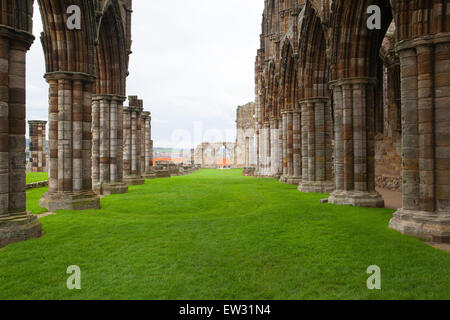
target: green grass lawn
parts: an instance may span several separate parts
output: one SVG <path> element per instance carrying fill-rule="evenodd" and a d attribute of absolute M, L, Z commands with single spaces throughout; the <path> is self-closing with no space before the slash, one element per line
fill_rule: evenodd
<path fill-rule="evenodd" d="M 12 245 L 0 250 L 0 299 L 450 299 L 450 255 L 431 247 L 412 237 L 405 236 L 387 228 L 393 211 L 384 209 L 370 209 L 318 204 L 325 195 L 299 193 L 294 186 L 286 185 L 274 180 L 242 177 L 240 171 L 203 170 L 189 176 L 152 180 L 143 186 L 131 187 L 128 194 L 110 196 L 102 199 L 102 209 L 82 212 L 60 212 L 42 219 L 44 234 L 42 238 Z M 78 265 L 82 273 L 82 290 L 69 291 L 66 287 L 67 266 Z M 371 265 L 378 265 L 382 272 L 382 290 L 368 291 L 366 269 Z M 45 189 L 31 190 L 28 197 L 30 211 L 39 210 L 36 203 Z"/>
<path fill-rule="evenodd" d="M 32 173 L 28 172 L 27 174 L 26 172 L 26 183 L 28 184 L 37 182 L 46 181 L 48 180 L 48 174 L 47 172 L 37 173 Z"/>

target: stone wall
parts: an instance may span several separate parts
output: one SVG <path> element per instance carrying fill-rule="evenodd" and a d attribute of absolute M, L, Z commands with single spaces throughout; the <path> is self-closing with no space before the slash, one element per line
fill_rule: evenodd
<path fill-rule="evenodd" d="M 29 134 L 30 138 L 29 143 L 29 149 L 30 157 L 29 161 L 30 167 L 30 172 L 47 172 L 47 138 L 46 129 L 47 121 L 29 121 Z"/>
<path fill-rule="evenodd" d="M 250 167 L 256 166 L 256 150 L 255 139 L 256 129 L 254 117 L 255 113 L 255 103 L 251 102 L 243 106 L 239 106 L 237 110 L 237 118 L 236 122 L 237 126 L 236 154 L 236 162 L 235 166 L 239 168 Z"/>
<path fill-rule="evenodd" d="M 202 143 L 195 149 L 194 153 L 194 157 L 195 165 L 198 165 L 202 168 L 217 168 L 227 166 L 223 163 L 225 159 L 228 163 L 228 166 L 232 167 L 236 167 L 236 144 L 228 142 L 222 142 L 220 143 Z M 226 153 L 225 155 L 223 151 L 225 147 Z"/>

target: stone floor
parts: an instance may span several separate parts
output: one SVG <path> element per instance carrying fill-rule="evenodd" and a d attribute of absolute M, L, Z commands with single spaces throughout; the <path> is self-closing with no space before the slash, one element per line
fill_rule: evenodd
<path fill-rule="evenodd" d="M 391 209 L 398 209 L 402 207 L 402 193 L 385 189 L 379 188 L 377 188 L 377 190 L 382 196 L 385 201 L 385 207 Z"/>

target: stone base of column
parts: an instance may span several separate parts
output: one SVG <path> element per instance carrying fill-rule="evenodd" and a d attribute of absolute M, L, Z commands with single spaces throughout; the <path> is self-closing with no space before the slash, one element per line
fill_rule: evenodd
<path fill-rule="evenodd" d="M 358 207 L 380 208 L 384 208 L 384 201 L 381 195 L 377 192 L 370 192 L 372 193 L 367 192 L 349 191 L 334 191 L 329 198 L 329 203 L 339 205 L 350 205 Z"/>
<path fill-rule="evenodd" d="M 157 178 L 157 177 L 156 173 L 152 171 L 152 172 L 145 173 L 141 176 L 145 179 L 153 179 Z"/>
<path fill-rule="evenodd" d="M 306 182 L 301 182 L 298 189 L 300 192 L 311 193 L 332 193 L 335 189 L 335 183 L 331 181 L 314 181 L 312 182 L 308 181 Z"/>
<path fill-rule="evenodd" d="M 127 184 L 123 182 L 118 182 L 120 183 L 107 183 L 100 185 L 94 185 L 93 190 L 96 194 L 101 195 L 122 194 L 127 193 L 128 191 L 128 186 Z"/>
<path fill-rule="evenodd" d="M 301 183 L 302 179 L 301 177 L 287 177 L 286 182 L 287 184 L 299 186 L 298 185 Z"/>
<path fill-rule="evenodd" d="M 399 209 L 394 215 L 390 222 L 389 228 L 396 230 L 404 234 L 417 237 L 427 241 L 431 241 L 437 243 L 450 243 L 450 213 L 436 212 L 437 213 Z"/>
<path fill-rule="evenodd" d="M 57 210 L 81 210 L 100 209 L 100 199 L 98 195 L 92 191 L 88 191 L 84 192 L 67 192 L 49 193 L 45 193 L 40 200 L 39 204 L 42 208 L 46 208 L 49 212 L 53 212 Z"/>
<path fill-rule="evenodd" d="M 170 170 L 155 170 L 156 177 L 159 178 L 170 178 L 171 176 L 170 172 L 168 171 Z"/>
<path fill-rule="evenodd" d="M 17 215 L 0 218 L 0 248 L 7 246 L 7 245 L 35 238 L 40 238 L 42 234 L 42 229 L 41 224 L 38 220 L 37 217 L 28 212 L 21 215 Z"/>
<path fill-rule="evenodd" d="M 129 177 L 124 177 L 123 181 L 129 186 L 131 185 L 132 186 L 137 185 L 141 185 L 145 184 L 145 178 L 141 176 L 127 176 Z"/>

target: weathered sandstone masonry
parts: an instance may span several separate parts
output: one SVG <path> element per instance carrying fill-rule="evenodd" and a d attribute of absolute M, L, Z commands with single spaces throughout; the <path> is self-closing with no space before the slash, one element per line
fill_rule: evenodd
<path fill-rule="evenodd" d="M 91 174 L 92 160 L 92 95 L 108 94 L 125 96 L 125 80 L 128 73 L 128 57 L 131 52 L 131 0 L 97 0 L 93 1 L 73 0 L 68 5 L 67 1 L 58 0 L 50 1 L 38 0 L 44 31 L 40 36 L 44 51 L 46 70 L 45 78 L 49 85 L 49 190 L 40 201 L 41 205 L 51 211 L 62 209 L 92 209 L 99 208 L 99 199 L 93 191 Z M 32 35 L 33 15 L 33 1 L 21 0 L 5 0 L 0 3 L 0 71 L 0 154 L 0 247 L 18 241 L 41 236 L 41 228 L 37 219 L 26 211 L 25 172 L 25 55 L 34 39 Z M 81 10 L 81 29 L 70 30 L 67 25 L 68 17 L 67 9 L 69 5 L 77 5 Z M 37 160 L 38 166 L 44 168 L 44 163 Z"/>
<path fill-rule="evenodd" d="M 127 184 L 123 182 L 123 104 L 125 97 L 110 95 L 95 95 L 92 100 L 92 133 L 93 137 L 92 156 L 93 165 L 92 170 L 93 188 L 95 192 L 105 195 L 126 193 L 129 190 Z"/>
<path fill-rule="evenodd" d="M 357 206 L 378 207 L 384 207 L 384 201 L 381 196 L 375 189 L 375 176 L 374 116 L 373 112 L 374 90 L 376 79 L 367 78 L 344 79 L 333 83 L 335 110 L 335 182 L 336 189 L 329 198 L 329 202 L 335 204 L 345 204 Z"/>
<path fill-rule="evenodd" d="M 41 236 L 41 226 L 36 217 L 26 211 L 26 187 L 25 158 L 26 142 L 25 138 L 26 126 L 25 113 L 26 91 L 25 73 L 26 67 L 26 54 L 35 38 L 31 34 L 32 23 L 29 15 L 32 11 L 31 7 L 17 8 L 16 4 L 9 3 L 7 7 L 0 6 L 3 13 L 0 17 L 0 247 L 16 242 L 32 238 L 37 238 Z M 20 19 L 14 12 L 21 13 Z"/>
<path fill-rule="evenodd" d="M 260 43 L 255 64 L 255 121 L 256 161 L 255 176 L 273 176 L 278 167 L 282 169 L 280 181 L 288 183 L 298 183 L 301 192 L 331 192 L 329 203 L 370 207 L 384 207 L 384 202 L 376 187 L 403 192 L 403 207 L 395 213 L 390 226 L 401 232 L 437 242 L 450 242 L 450 147 L 449 126 L 450 58 L 448 0 L 380 0 L 375 2 L 370 0 L 301 0 L 295 1 L 265 0 Z M 367 28 L 367 8 L 375 3 L 381 10 L 381 28 Z M 276 129 L 279 129 L 279 151 L 276 147 Z M 282 167 L 275 160 L 278 153 L 282 158 Z M 275 119 L 280 121 L 277 128 Z"/>
<path fill-rule="evenodd" d="M 302 155 L 302 180 L 298 189 L 302 192 L 331 193 L 335 188 L 333 179 L 332 164 L 332 149 L 331 144 L 332 134 L 331 130 L 332 126 L 331 113 L 328 98 L 316 98 L 314 99 L 305 99 L 300 102 L 302 117 L 302 122 L 301 126 L 302 130 Z"/>
<path fill-rule="evenodd" d="M 143 173 L 143 177 L 147 179 L 151 179 L 156 178 L 156 174 L 154 173 L 153 160 L 153 155 L 154 149 L 153 151 L 152 128 L 151 122 L 152 120 L 150 112 L 143 112 L 142 117 L 142 132 L 143 136 L 142 141 L 143 155 L 142 159 L 143 161 L 142 165 Z"/>
<path fill-rule="evenodd" d="M 129 107 L 125 107 L 123 110 L 123 129 L 124 135 L 123 139 L 124 147 L 124 159 L 123 163 L 124 181 L 129 185 L 139 185 L 145 183 L 145 178 L 143 178 L 142 163 L 142 146 L 141 141 L 143 136 L 142 131 L 142 122 L 141 118 L 143 110 L 143 101 L 138 99 L 137 96 L 129 96 Z"/>
<path fill-rule="evenodd" d="M 49 95 L 49 152 L 50 156 L 49 165 L 49 189 L 40 201 L 40 206 L 44 207 L 51 211 L 63 209 L 68 210 L 74 210 L 95 209 L 100 207 L 99 197 L 92 190 L 92 135 L 91 131 L 92 119 L 92 91 L 94 78 L 88 75 L 70 72 L 55 72 L 46 74 L 46 79 L 50 86 Z"/>
<path fill-rule="evenodd" d="M 400 56 L 401 66 L 403 130 L 403 208 L 396 212 L 389 226 L 404 233 L 421 237 L 433 241 L 450 243 L 450 114 L 449 110 L 450 94 L 450 32 L 419 37 L 402 42 L 397 45 L 397 51 Z"/>
<path fill-rule="evenodd" d="M 247 168 L 256 166 L 256 157 L 255 134 L 255 124 L 253 116 L 255 112 L 255 103 L 249 103 L 245 105 L 238 107 L 237 112 L 237 118 L 236 122 L 237 128 L 236 151 L 236 162 L 235 166 L 239 168 Z"/>
<path fill-rule="evenodd" d="M 46 150 L 46 146 L 47 140 L 46 129 L 47 121 L 29 121 L 29 134 L 30 138 L 29 143 L 29 148 L 31 168 L 30 172 L 47 172 L 47 164 L 46 157 L 47 159 Z"/>

